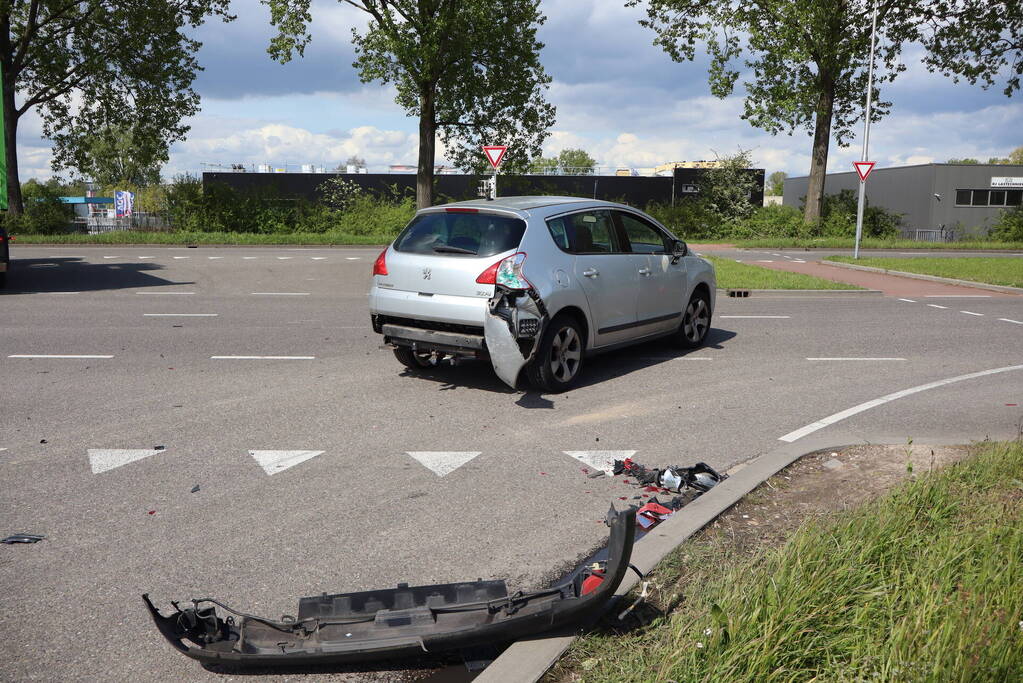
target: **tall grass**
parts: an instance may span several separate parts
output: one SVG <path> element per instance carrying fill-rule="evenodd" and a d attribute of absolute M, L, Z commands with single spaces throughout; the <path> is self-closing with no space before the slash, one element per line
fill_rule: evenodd
<path fill-rule="evenodd" d="M 692 590 L 679 610 L 642 631 L 627 635 L 587 637 L 574 654 L 591 658 L 582 679 L 596 681 L 719 681 L 742 682 L 799 681 L 1019 681 L 1023 672 L 1023 443 L 988 445 L 977 456 L 904 485 L 878 501 L 829 519 L 807 523 L 782 547 L 714 571 L 712 579 Z"/>

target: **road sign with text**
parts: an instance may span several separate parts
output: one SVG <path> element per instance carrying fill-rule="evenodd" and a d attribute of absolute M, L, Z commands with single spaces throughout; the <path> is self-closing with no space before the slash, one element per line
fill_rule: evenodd
<path fill-rule="evenodd" d="M 866 181 L 872 170 L 876 162 L 861 161 L 859 162 L 852 162 L 861 181 Z"/>

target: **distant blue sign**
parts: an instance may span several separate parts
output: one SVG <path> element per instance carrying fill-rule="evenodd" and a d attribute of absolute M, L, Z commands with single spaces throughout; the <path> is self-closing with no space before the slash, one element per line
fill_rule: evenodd
<path fill-rule="evenodd" d="M 116 217 L 129 217 L 133 215 L 134 198 L 135 196 L 133 192 L 125 191 L 116 191 L 114 199 Z"/>

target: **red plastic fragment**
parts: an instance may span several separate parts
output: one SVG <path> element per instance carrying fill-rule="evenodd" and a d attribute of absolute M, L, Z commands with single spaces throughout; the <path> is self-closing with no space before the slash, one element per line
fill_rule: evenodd
<path fill-rule="evenodd" d="M 642 490 L 649 492 L 659 492 L 660 490 L 659 488 L 654 486 L 648 485 Z"/>
<path fill-rule="evenodd" d="M 627 500 L 627 497 L 623 496 L 618 498 L 620 499 L 618 500 Z"/>
<path fill-rule="evenodd" d="M 154 515 L 156 514 L 156 510 L 149 510 L 148 513 L 150 515 Z"/>

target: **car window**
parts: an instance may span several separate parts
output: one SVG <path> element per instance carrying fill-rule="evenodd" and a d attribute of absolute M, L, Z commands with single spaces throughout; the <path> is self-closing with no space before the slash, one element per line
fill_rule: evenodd
<path fill-rule="evenodd" d="M 547 225 L 553 240 L 564 250 L 573 253 L 587 254 L 594 253 L 613 253 L 621 250 L 609 211 L 598 210 L 577 213 L 548 220 Z"/>
<path fill-rule="evenodd" d="M 653 225 L 633 214 L 622 212 L 616 212 L 633 253 L 671 253 L 671 246 L 665 235 Z"/>
<path fill-rule="evenodd" d="M 493 256 L 518 247 L 527 225 L 521 219 L 484 213 L 452 212 L 422 214 L 416 216 L 395 241 L 394 248 L 400 252 L 453 256 Z"/>

